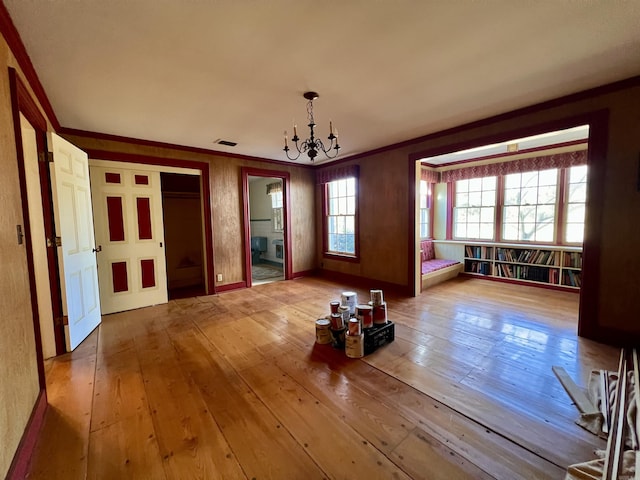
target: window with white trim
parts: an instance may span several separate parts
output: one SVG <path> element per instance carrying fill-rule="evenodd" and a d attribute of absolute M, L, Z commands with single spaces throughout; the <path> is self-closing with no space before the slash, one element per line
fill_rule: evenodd
<path fill-rule="evenodd" d="M 430 237 L 430 207 L 431 203 L 429 197 L 431 193 L 430 187 L 427 181 L 421 179 L 420 184 L 419 202 L 420 202 L 419 210 L 420 220 L 420 237 L 423 239 Z"/>
<path fill-rule="evenodd" d="M 281 190 L 270 194 L 272 206 L 272 224 L 274 232 L 282 232 L 284 228 L 283 227 L 283 193 Z"/>
<path fill-rule="evenodd" d="M 356 181 L 356 177 L 351 177 L 333 181 L 326 183 L 326 213 L 327 253 L 332 254 L 351 256 L 356 256 L 356 210 L 357 206 Z"/>
<path fill-rule="evenodd" d="M 554 242 L 555 235 L 556 208 L 558 184 L 558 169 L 509 174 L 504 177 L 504 198 L 502 224 L 502 240 L 507 240 L 529 242 Z"/>
<path fill-rule="evenodd" d="M 497 176 L 459 180 L 455 184 L 455 196 L 453 209 L 454 231 L 454 239 L 471 239 L 494 240 L 495 224 L 496 196 Z"/>
<path fill-rule="evenodd" d="M 569 167 L 567 170 L 566 211 L 565 216 L 566 219 L 564 233 L 565 236 L 564 241 L 567 243 L 582 243 L 584 239 L 585 217 L 585 209 L 587 182 L 587 165 Z"/>

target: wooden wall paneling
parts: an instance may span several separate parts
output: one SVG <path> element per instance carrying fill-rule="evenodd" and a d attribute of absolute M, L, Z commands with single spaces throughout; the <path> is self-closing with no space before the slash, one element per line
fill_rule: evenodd
<path fill-rule="evenodd" d="M 406 187 L 407 183 L 406 158 L 402 152 L 386 152 L 370 158 L 365 162 L 358 162 L 360 170 L 358 184 L 358 220 L 359 262 L 349 262 L 331 258 L 322 258 L 323 269 L 369 279 L 375 279 L 403 286 L 407 286 L 407 253 L 409 222 L 406 214 L 408 199 Z M 316 214 L 322 219 L 322 204 L 316 205 Z M 317 233 L 318 243 L 322 245 L 322 229 Z"/>
<path fill-rule="evenodd" d="M 11 272 L 0 279 L 0 310 L 3 321 L 3 334 L 0 340 L 0 348 L 3 353 L 3 381 L 0 387 L 0 397 L 7 413 L 0 421 L 0 430 L 5 432 L 4 443 L 6 447 L 0 453 L 0 476 L 20 475 L 26 465 L 13 463 L 14 458 L 19 461 L 26 457 L 19 449 L 32 446 L 21 440 L 30 434 L 27 428 L 40 426 L 30 422 L 45 387 L 42 346 L 41 342 L 32 244 L 20 122 L 19 81 L 16 70 L 10 68 L 0 78 L 0 103 L 3 107 L 0 114 L 0 131 L 5 132 L 3 145 L 0 149 L 3 175 L 0 180 L 0 202 L 4 211 L 0 221 L 1 236 L 0 261 L 4 272 Z M 15 62 L 2 39 L 0 40 L 0 51 L 5 52 L 8 66 Z M 18 227 L 22 233 L 22 238 L 18 242 Z"/>
<path fill-rule="evenodd" d="M 362 275 L 367 278 L 378 279 L 400 285 L 407 285 L 407 272 L 409 268 L 407 257 L 408 237 L 413 235 L 413 231 L 409 231 L 412 224 L 406 212 L 409 201 L 408 175 L 406 157 L 402 152 L 389 152 L 363 162 L 360 166 L 359 194 L 360 236 Z M 392 164 L 395 168 L 389 168 Z"/>
<path fill-rule="evenodd" d="M 640 108 L 640 85 L 623 94 L 610 96 L 608 108 L 608 128 L 604 151 L 592 153 L 606 156 L 606 167 L 597 171 L 596 175 L 602 175 L 602 193 L 592 201 L 600 208 L 599 232 L 587 231 L 593 235 L 599 235 L 600 241 L 597 252 L 600 262 L 596 272 L 600 281 L 591 293 L 598 298 L 597 311 L 593 313 L 596 318 L 596 328 L 589 336 L 595 339 L 604 339 L 602 328 L 611 329 L 620 345 L 635 346 L 640 342 L 640 321 L 635 313 L 638 309 L 637 280 L 640 267 L 640 256 L 629 252 L 637 252 L 637 246 L 640 242 L 640 226 L 635 220 L 635 213 L 640 211 L 640 197 L 635 180 L 638 154 L 640 150 L 640 137 L 638 133 L 638 112 Z M 588 259 L 582 258 L 589 270 Z M 600 158 L 596 157 L 594 163 L 599 162 Z M 634 335 L 624 335 L 625 331 Z"/>
<path fill-rule="evenodd" d="M 315 208 L 316 204 L 315 197 L 316 193 L 315 176 L 314 171 L 309 169 L 291 169 L 290 196 L 291 204 L 289 209 L 291 230 L 291 245 L 293 254 L 292 273 L 307 272 L 315 270 L 318 265 L 316 251 L 317 232 L 316 227 Z"/>
<path fill-rule="evenodd" d="M 213 218 L 214 239 L 216 263 L 216 274 L 223 274 L 222 284 L 241 282 L 246 282 L 244 275 L 244 255 L 242 214 L 243 210 L 241 194 L 242 188 L 240 169 L 236 162 L 216 162 L 212 167 L 211 187 Z"/>

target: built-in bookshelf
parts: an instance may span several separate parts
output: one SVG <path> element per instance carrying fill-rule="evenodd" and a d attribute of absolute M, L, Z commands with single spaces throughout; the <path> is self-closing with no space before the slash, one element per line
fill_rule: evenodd
<path fill-rule="evenodd" d="M 579 289 L 581 285 L 582 253 L 581 249 L 576 247 L 548 247 L 524 245 L 502 244 L 465 244 L 464 249 L 464 270 L 466 274 L 504 279 L 511 281 L 529 283 L 571 289 Z"/>

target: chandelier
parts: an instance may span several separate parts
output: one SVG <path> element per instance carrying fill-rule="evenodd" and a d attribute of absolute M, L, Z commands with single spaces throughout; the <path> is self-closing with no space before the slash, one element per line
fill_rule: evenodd
<path fill-rule="evenodd" d="M 326 148 L 321 139 L 315 138 L 314 131 L 315 124 L 313 113 L 313 100 L 319 98 L 319 94 L 315 92 L 305 92 L 303 95 L 307 100 L 308 127 L 310 128 L 310 137 L 299 143 L 300 139 L 297 134 L 297 125 L 294 124 L 293 129 L 294 136 L 291 139 L 295 146 L 297 153 L 293 157 L 289 155 L 289 150 L 287 132 L 284 132 L 284 150 L 287 156 L 291 160 L 297 160 L 302 153 L 306 153 L 312 163 L 320 151 L 324 152 L 327 158 L 331 159 L 337 156 L 340 147 L 338 143 L 338 134 L 337 129 L 334 130 L 332 122 L 329 122 L 329 128 L 330 132 L 328 138 L 331 142 Z"/>

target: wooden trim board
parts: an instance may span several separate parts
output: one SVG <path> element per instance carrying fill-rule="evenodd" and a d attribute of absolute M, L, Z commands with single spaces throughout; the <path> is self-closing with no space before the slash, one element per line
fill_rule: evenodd
<path fill-rule="evenodd" d="M 598 414 L 599 410 L 595 407 L 582 390 L 571 378 L 563 367 L 553 366 L 552 370 L 568 394 L 575 403 L 580 412 L 584 414 Z"/>

